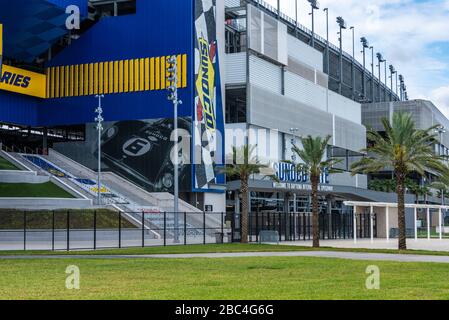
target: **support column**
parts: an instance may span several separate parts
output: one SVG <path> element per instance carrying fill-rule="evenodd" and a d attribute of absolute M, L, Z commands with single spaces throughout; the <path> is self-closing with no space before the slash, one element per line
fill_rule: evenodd
<path fill-rule="evenodd" d="M 442 222 L 442 210 L 443 209 L 439 208 L 439 239 L 442 240 L 443 231 L 442 227 L 443 229 Z"/>
<path fill-rule="evenodd" d="M 429 241 L 431 239 L 430 228 L 430 208 L 427 208 L 427 231 L 428 237 L 427 237 Z"/>
<path fill-rule="evenodd" d="M 297 211 L 298 213 L 297 206 L 297 195 L 295 192 L 293 195 L 293 199 L 294 203 L 293 208 L 294 213 L 293 214 L 293 231 L 294 229 L 293 236 L 294 238 L 292 239 L 296 240 L 297 238 Z"/>
<path fill-rule="evenodd" d="M 333 235 L 333 230 L 332 211 L 332 197 L 329 195 L 326 200 L 327 206 L 326 214 L 329 222 L 327 227 L 328 235 L 328 239 L 329 239 L 333 238 L 334 234 Z"/>
<path fill-rule="evenodd" d="M 354 244 L 357 244 L 357 220 L 356 216 L 357 212 L 357 206 L 354 206 L 353 223 L 353 230 Z"/>
<path fill-rule="evenodd" d="M 373 225 L 374 215 L 373 206 L 370 206 L 370 237 L 371 243 L 374 243 L 374 230 Z"/>
<path fill-rule="evenodd" d="M 388 243 L 390 241 L 389 228 L 390 230 L 389 225 L 389 208 L 387 205 L 386 210 L 386 238 Z"/>
<path fill-rule="evenodd" d="M 417 219 L 417 209 L 415 206 L 414 211 L 414 221 L 415 237 L 415 241 L 419 240 L 418 239 L 418 234 Z"/>

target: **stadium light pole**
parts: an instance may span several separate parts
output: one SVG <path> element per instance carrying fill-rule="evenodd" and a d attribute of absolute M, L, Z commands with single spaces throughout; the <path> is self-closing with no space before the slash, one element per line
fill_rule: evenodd
<path fill-rule="evenodd" d="M 352 89 L 352 97 L 354 101 L 355 99 L 355 27 L 351 25 L 350 30 L 352 30 L 352 54 L 351 71 Z"/>
<path fill-rule="evenodd" d="M 97 115 L 94 120 L 98 123 L 97 124 L 96 128 L 98 132 L 98 166 L 97 187 L 97 198 L 98 204 L 100 207 L 101 203 L 101 136 L 103 129 L 103 125 L 104 119 L 102 115 L 103 114 L 102 103 L 102 98 L 104 98 L 104 95 L 95 95 L 98 100 L 98 106 L 95 111 Z"/>
<path fill-rule="evenodd" d="M 388 75 L 387 74 L 387 61 L 388 60 L 384 59 L 385 69 L 385 93 L 384 91 L 385 95 L 385 102 L 387 102 L 388 95 L 387 88 L 388 88 L 387 81 L 388 83 L 387 79 Z"/>
<path fill-rule="evenodd" d="M 398 95 L 398 73 L 397 69 L 395 73 L 396 74 L 395 87 L 395 91 L 397 97 Z"/>
<path fill-rule="evenodd" d="M 400 86 L 399 90 L 400 88 L 400 100 L 403 101 L 403 86 L 404 80 L 403 75 L 399 75 Z"/>
<path fill-rule="evenodd" d="M 363 67 L 362 78 L 363 76 L 362 85 L 363 98 L 365 101 L 366 97 L 366 49 L 369 48 L 369 44 L 368 40 L 364 37 L 363 36 L 360 40 L 362 44 L 363 62 Z"/>
<path fill-rule="evenodd" d="M 377 53 L 376 55 L 378 60 L 378 75 L 379 85 L 378 90 L 379 102 L 381 102 L 382 101 L 381 96 L 381 83 L 382 85 L 381 76 L 381 63 L 385 61 L 384 60 L 383 57 L 381 53 Z"/>
<path fill-rule="evenodd" d="M 329 47 L 329 10 L 328 8 L 324 8 L 323 11 L 326 12 L 326 71 L 329 76 L 330 74 L 330 66 Z"/>
<path fill-rule="evenodd" d="M 340 53 L 340 63 L 339 82 L 339 94 L 342 94 L 343 74 L 343 36 L 342 31 L 347 28 L 345 20 L 340 16 L 338 17 L 337 18 L 337 22 L 339 26 L 339 33 Z"/>
<path fill-rule="evenodd" d="M 311 45 L 314 49 L 315 45 L 315 30 L 314 15 L 314 11 L 319 9 L 319 2 L 316 0 L 308 0 L 311 6 L 311 13 L 308 15 L 311 15 L 312 19 L 312 32 L 311 41 Z"/>
<path fill-rule="evenodd" d="M 326 110 L 328 113 L 329 109 L 329 88 L 330 68 L 330 58 L 329 53 L 330 55 L 329 46 L 329 9 L 324 7 L 323 11 L 326 12 L 326 70 L 328 77 L 328 81 L 326 87 Z"/>
<path fill-rule="evenodd" d="M 389 66 L 390 74 L 390 80 L 391 86 L 390 99 L 392 102 L 393 98 L 393 76 L 396 72 L 394 66 L 392 65 Z"/>
<path fill-rule="evenodd" d="M 374 47 L 372 46 L 370 46 L 372 59 L 371 64 L 371 102 L 375 102 L 374 93 Z"/>
<path fill-rule="evenodd" d="M 297 38 L 298 36 L 298 0 L 295 0 L 295 32 Z"/>
<path fill-rule="evenodd" d="M 169 101 L 172 101 L 174 109 L 174 151 L 173 155 L 174 173 L 174 242 L 179 244 L 179 167 L 178 162 L 179 162 L 178 139 L 178 107 L 183 103 L 178 97 L 178 71 L 177 56 L 172 56 L 168 58 L 167 79 L 169 84 L 168 91 L 169 91 L 168 98 Z"/>

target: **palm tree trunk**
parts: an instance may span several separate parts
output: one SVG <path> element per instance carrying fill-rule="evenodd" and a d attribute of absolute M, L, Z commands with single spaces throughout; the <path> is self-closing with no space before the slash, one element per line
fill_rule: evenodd
<path fill-rule="evenodd" d="M 249 209 L 248 198 L 248 177 L 241 177 L 241 186 L 242 202 L 241 223 L 241 243 L 248 243 L 248 213 Z"/>
<path fill-rule="evenodd" d="M 399 230 L 398 249 L 401 250 L 407 250 L 406 239 L 406 232 L 405 209 L 405 190 L 404 185 L 405 179 L 405 175 L 401 170 L 396 171 L 397 186 L 396 193 L 397 191 L 398 208 L 398 226 Z"/>
<path fill-rule="evenodd" d="M 319 221 L 319 213 L 318 194 L 318 190 L 319 176 L 311 176 L 312 192 L 312 219 L 313 241 L 313 247 L 317 248 L 320 247 Z"/>

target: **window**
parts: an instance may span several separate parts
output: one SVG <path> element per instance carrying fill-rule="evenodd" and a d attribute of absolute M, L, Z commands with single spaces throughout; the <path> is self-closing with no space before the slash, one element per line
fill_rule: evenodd
<path fill-rule="evenodd" d="M 246 123 L 246 88 L 239 88 L 237 89 L 226 89 L 226 123 Z"/>

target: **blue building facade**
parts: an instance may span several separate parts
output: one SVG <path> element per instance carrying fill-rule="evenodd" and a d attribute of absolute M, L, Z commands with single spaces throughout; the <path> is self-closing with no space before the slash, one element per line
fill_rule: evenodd
<path fill-rule="evenodd" d="M 223 160 L 224 143 L 219 138 L 224 137 L 224 121 L 216 33 L 215 1 L 193 0 L 137 0 L 135 14 L 104 17 L 88 28 L 77 38 L 46 61 L 43 69 L 46 76 L 46 99 L 42 99 L 0 90 L 0 122 L 9 124 L 43 128 L 67 126 L 85 126 L 85 141 L 59 143 L 55 146 L 69 153 L 86 151 L 91 158 L 95 156 L 97 142 L 94 132 L 95 109 L 98 103 L 96 95 L 104 95 L 102 102 L 106 124 L 102 139 L 104 169 L 116 171 L 150 191 L 171 191 L 173 186 L 173 167 L 169 158 L 173 144 L 172 137 L 174 107 L 167 99 L 167 57 L 174 55 L 178 58 L 179 96 L 183 103 L 179 108 L 179 127 L 189 134 L 190 159 L 184 159 L 181 167 L 182 189 L 187 192 L 216 191 L 214 186 L 224 183 L 224 178 L 218 171 L 218 166 Z M 5 61 L 30 61 L 47 52 L 57 40 L 63 37 L 70 37 L 71 31 L 66 29 L 65 22 L 69 15 L 65 10 L 68 5 L 79 5 L 82 22 L 87 18 L 87 0 L 68 1 L 62 0 L 46 0 L 38 1 L 18 0 L 31 7 L 25 15 L 14 10 L 13 19 L 7 17 L 9 13 L 0 13 L 0 23 L 4 23 Z M 27 50 L 21 39 L 28 42 L 36 45 L 33 50 Z M 213 159 L 213 164 L 205 164 L 205 160 Z M 84 165 L 91 166 L 87 156 Z M 28 27 L 20 26 L 25 20 Z M 76 159 L 83 163 L 83 156 Z M 27 36 L 34 32 L 35 37 Z"/>

